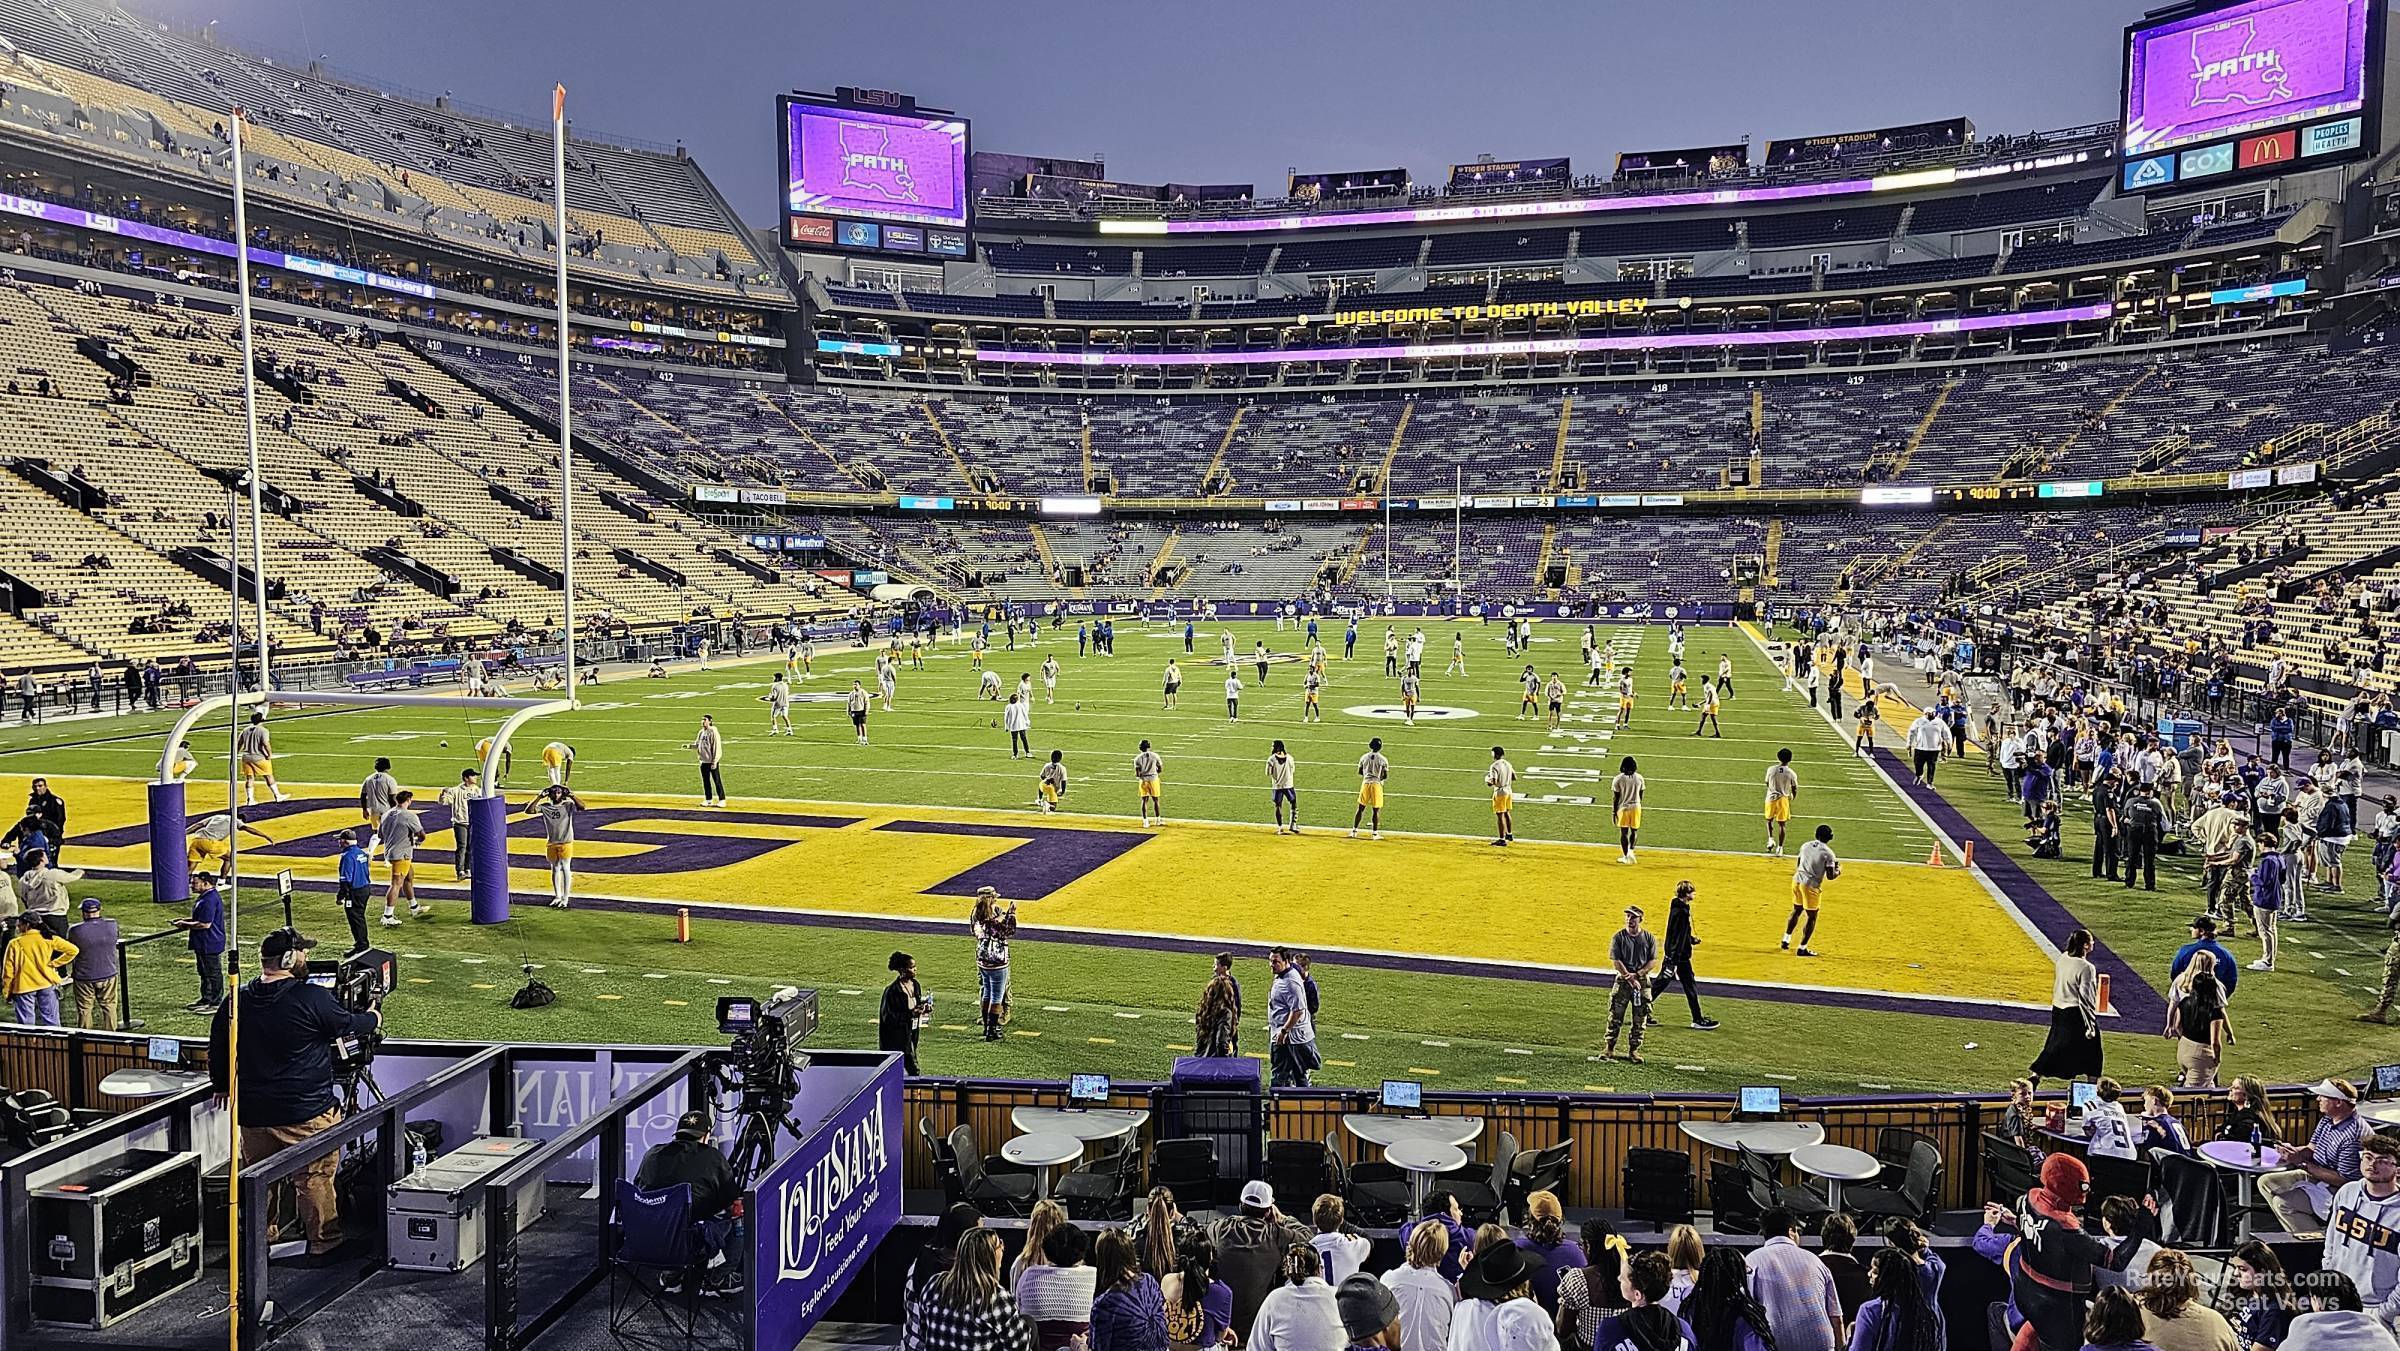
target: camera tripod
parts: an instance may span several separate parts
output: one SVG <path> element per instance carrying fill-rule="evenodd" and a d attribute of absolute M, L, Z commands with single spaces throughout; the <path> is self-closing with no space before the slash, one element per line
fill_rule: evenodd
<path fill-rule="evenodd" d="M 773 1159 L 774 1140 L 779 1130 L 789 1132 L 796 1141 L 801 1137 L 790 1121 L 787 1108 L 781 1109 L 765 1106 L 749 1107 L 742 1112 L 743 1124 L 732 1147 L 727 1153 L 733 1175 L 744 1187 L 748 1186 Z"/>

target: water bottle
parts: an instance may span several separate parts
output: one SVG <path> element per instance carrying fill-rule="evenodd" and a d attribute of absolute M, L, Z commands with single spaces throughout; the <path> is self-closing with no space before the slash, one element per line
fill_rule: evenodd
<path fill-rule="evenodd" d="M 414 1172 L 422 1169 L 429 1163 L 429 1155 L 422 1138 L 412 1132 L 410 1136 L 410 1171 Z"/>
<path fill-rule="evenodd" d="M 2254 1124 L 2249 1131 L 2249 1142 L 2253 1164 L 2259 1163 L 2263 1157 L 2261 1129 Z"/>

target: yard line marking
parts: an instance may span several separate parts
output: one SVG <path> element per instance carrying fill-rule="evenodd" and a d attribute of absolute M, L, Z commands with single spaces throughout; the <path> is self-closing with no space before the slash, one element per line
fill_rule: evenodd
<path fill-rule="evenodd" d="M 1534 1052 L 1520 1048 L 1509 1047 L 1502 1050 L 1506 1054 L 1521 1056 L 1532 1056 Z"/>
<path fill-rule="evenodd" d="M 1439 1069 L 1424 1067 L 1413 1067 L 1407 1067 L 1407 1072 L 1411 1074 L 1429 1076 L 1438 1076 L 1442 1073 Z"/>
<path fill-rule="evenodd" d="M 1169 1044 L 1163 1047 L 1171 1052 L 1180 1053 L 1188 1053 L 1195 1049 L 1191 1046 Z"/>
<path fill-rule="evenodd" d="M 424 984 L 428 985 L 434 983 L 433 979 L 421 977 L 408 977 L 408 982 L 414 984 Z"/>
<path fill-rule="evenodd" d="M 607 973 L 605 968 L 584 968 L 581 974 L 605 974 Z"/>
<path fill-rule="evenodd" d="M 595 998 L 605 1001 L 617 1001 L 623 998 L 622 994 L 608 993 L 603 993 L 595 996 Z"/>
<path fill-rule="evenodd" d="M 1135 1012 L 1118 1011 L 1114 1016 L 1121 1019 L 1128 1019 L 1137 1020 L 1145 1016 L 1141 1013 Z"/>
<path fill-rule="evenodd" d="M 1707 1072 L 1707 1067 L 1702 1065 L 1682 1064 L 1677 1064 L 1672 1067 L 1679 1071 L 1701 1073 Z"/>
<path fill-rule="evenodd" d="M 1522 1078 L 1503 1075 L 1494 1075 L 1495 1082 L 1517 1085 L 1525 1085 L 1528 1081 Z"/>
<path fill-rule="evenodd" d="M 1097 1036 L 1087 1037 L 1087 1042 L 1091 1044 L 1112 1045 L 1116 1044 L 1116 1039 Z"/>
<path fill-rule="evenodd" d="M 1372 1040 L 1367 1034 L 1360 1034 L 1344 1032 L 1339 1035 L 1344 1039 L 1363 1041 Z"/>
<path fill-rule="evenodd" d="M 426 954 L 419 952 L 411 952 L 400 954 L 405 958 L 412 961 L 425 959 Z"/>
<path fill-rule="evenodd" d="M 652 972 L 647 972 L 642 974 L 645 979 L 664 980 L 671 978 L 668 973 Z"/>
<path fill-rule="evenodd" d="M 1045 1005 L 1044 1011 L 1053 1013 L 1070 1012 L 1071 1010 L 1070 1006 L 1058 1005 Z"/>
<path fill-rule="evenodd" d="M 462 957 L 458 959 L 462 964 L 482 964 L 489 959 L 482 957 Z"/>
<path fill-rule="evenodd" d="M 492 990 L 496 988 L 495 984 L 487 983 L 474 983 L 469 987 L 476 990 Z"/>
<path fill-rule="evenodd" d="M 688 1001 L 671 999 L 661 1001 L 665 1006 L 674 1007 L 684 1007 L 688 1006 Z"/>
<path fill-rule="evenodd" d="M 1013 1035 L 1020 1037 L 1031 1038 L 1039 1038 L 1042 1034 L 1038 1031 L 1030 1031 L 1021 1030 L 1013 1032 Z"/>
<path fill-rule="evenodd" d="M 1788 1082 L 1797 1082 L 1797 1076 L 1789 1074 L 1770 1072 L 1762 1072 L 1765 1077 Z"/>
<path fill-rule="evenodd" d="M 731 985 L 733 981 L 726 978 L 713 977 L 707 978 L 709 983 L 713 985 Z"/>
<path fill-rule="evenodd" d="M 1355 1067 L 1355 1062 L 1347 1060 L 1327 1059 L 1324 1063 L 1331 1066 L 1348 1068 Z"/>
<path fill-rule="evenodd" d="M 2345 977 L 2350 977 L 2353 973 L 2346 968 L 2334 967 L 2335 974 Z"/>
<path fill-rule="evenodd" d="M 1870 1081 L 1858 1081 L 1858 1086 L 1866 1088 L 1881 1090 L 1889 1090 L 1894 1087 L 1889 1083 Z"/>
<path fill-rule="evenodd" d="M 950 1031 L 965 1031 L 970 1030 L 969 1025 L 959 1024 L 943 1024 L 939 1025 L 941 1030 Z"/>
<path fill-rule="evenodd" d="M 860 989 L 852 988 L 845 988 L 838 990 L 839 994 L 847 996 L 855 996 L 863 993 Z"/>
<path fill-rule="evenodd" d="M 1444 1048 L 1450 1048 L 1451 1042 L 1444 1040 L 1435 1040 L 1428 1039 L 1422 1040 L 1420 1044 L 1427 1047 Z"/>

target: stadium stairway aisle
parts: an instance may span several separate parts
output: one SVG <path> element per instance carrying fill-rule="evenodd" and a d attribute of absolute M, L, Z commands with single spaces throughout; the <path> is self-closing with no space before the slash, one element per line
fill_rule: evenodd
<path fill-rule="evenodd" d="M 1893 749 L 1877 746 L 1872 751 L 1874 761 L 1909 800 L 1921 810 L 1947 838 L 1962 845 L 1973 845 L 1976 867 L 2043 936 L 2054 949 L 2062 948 L 2069 933 L 2084 925 L 1999 846 L 1934 789 L 1920 782 Z M 2096 941 L 2090 960 L 2110 981 L 2111 1006 L 2123 1021 L 2114 1031 L 2148 1034 L 2164 1024 L 2165 1004 L 2158 992 L 2136 971 L 2103 942 Z M 2028 997 L 2040 998 L 2039 992 L 2028 992 Z"/>

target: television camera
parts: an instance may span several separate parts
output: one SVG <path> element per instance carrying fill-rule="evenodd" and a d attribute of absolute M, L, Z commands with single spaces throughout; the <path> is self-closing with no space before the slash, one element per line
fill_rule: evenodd
<path fill-rule="evenodd" d="M 780 1128 L 799 1136 L 789 1119 L 800 1073 L 808 1067 L 809 1057 L 797 1044 L 813 1033 L 817 1022 L 817 991 L 785 986 L 763 999 L 749 996 L 722 996 L 716 1005 L 719 1031 L 730 1039 L 726 1049 L 712 1052 L 707 1062 L 713 1095 L 722 1110 L 741 1116 L 744 1123 L 728 1156 L 736 1177 L 746 1185 L 770 1159 L 775 1135 Z"/>
<path fill-rule="evenodd" d="M 311 972 L 308 980 L 329 990 L 338 1005 L 354 1014 L 377 1011 L 397 986 L 397 955 L 389 951 L 369 948 L 345 957 L 330 972 Z M 383 1039 L 379 1028 L 337 1039 L 332 1046 L 333 1071 L 352 1110 L 356 1110 L 362 1093 L 378 1100 L 382 1095 L 368 1071 Z"/>

